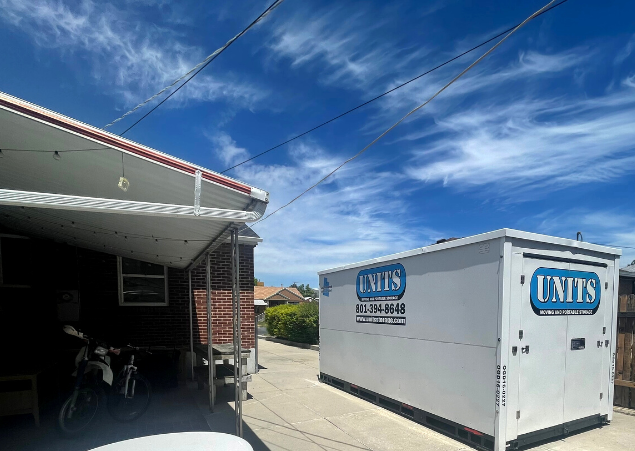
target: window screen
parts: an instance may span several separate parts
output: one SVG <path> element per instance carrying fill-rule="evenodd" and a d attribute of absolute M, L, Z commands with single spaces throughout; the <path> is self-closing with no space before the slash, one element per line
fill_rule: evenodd
<path fill-rule="evenodd" d="M 119 265 L 120 305 L 152 305 L 159 306 L 168 304 L 167 287 L 167 268 L 164 266 L 140 261 L 123 257 L 119 257 Z"/>

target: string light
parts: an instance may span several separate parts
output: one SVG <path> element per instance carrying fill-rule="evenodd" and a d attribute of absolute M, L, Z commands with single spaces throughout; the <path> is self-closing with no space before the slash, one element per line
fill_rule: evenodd
<path fill-rule="evenodd" d="M 122 175 L 119 179 L 118 186 L 122 191 L 127 192 L 128 189 L 130 185 L 129 181 L 125 178 L 124 154 L 122 151 L 121 155 L 122 169 Z"/>
<path fill-rule="evenodd" d="M 59 152 L 58 151 L 54 151 L 53 156 L 54 159 L 58 161 L 61 160 L 61 156 Z"/>
<path fill-rule="evenodd" d="M 118 186 L 122 191 L 126 192 L 128 189 L 130 185 L 130 182 L 124 177 L 120 177 L 118 184 Z"/>
<path fill-rule="evenodd" d="M 4 156 L 4 152 L 3 154 L 2 149 L 0 149 L 0 158 L 3 158 Z"/>

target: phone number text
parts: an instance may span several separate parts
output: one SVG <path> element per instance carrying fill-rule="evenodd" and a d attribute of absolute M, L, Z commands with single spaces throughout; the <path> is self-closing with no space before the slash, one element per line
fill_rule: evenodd
<path fill-rule="evenodd" d="M 405 303 L 391 303 L 381 304 L 366 303 L 362 304 L 356 304 L 356 313 L 372 313 L 395 314 L 399 314 L 404 315 L 406 311 Z"/>

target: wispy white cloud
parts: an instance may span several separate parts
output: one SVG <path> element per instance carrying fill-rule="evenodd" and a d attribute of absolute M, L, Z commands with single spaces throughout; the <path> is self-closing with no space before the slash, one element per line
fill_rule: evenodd
<path fill-rule="evenodd" d="M 114 5 L 85 0 L 77 3 L 66 3 L 59 0 L 37 0 L 26 2 L 19 0 L 0 0 L 0 20 L 29 35 L 39 47 L 58 49 L 62 55 L 81 53 L 90 62 L 93 79 L 121 97 L 126 105 L 131 105 L 154 93 L 184 73 L 205 56 L 202 49 L 185 44 L 175 32 L 146 22 L 134 9 L 135 4 L 129 4 L 118 10 Z M 184 88 L 177 102 L 171 105 L 182 105 L 185 100 L 211 101 L 226 100 L 243 107 L 252 107 L 267 95 L 266 91 L 242 77 L 201 74 Z"/>
<path fill-rule="evenodd" d="M 265 239 L 256 249 L 256 276 L 267 283 L 290 283 L 294 281 L 316 285 L 318 270 L 425 245 L 444 236 L 441 232 L 420 223 L 413 230 L 409 205 L 404 199 L 406 192 L 399 187 L 404 177 L 396 173 L 381 170 L 376 162 L 368 159 L 355 165 L 347 166 L 324 184 L 269 219 L 255 226 L 255 230 Z M 269 213 L 287 202 L 328 173 L 340 162 L 340 158 L 314 142 L 308 141 L 290 146 L 286 163 L 269 165 L 253 163 L 238 167 L 234 176 L 256 186 L 266 187 L 270 194 L 271 203 L 268 208 Z M 220 139 L 230 143 L 230 154 L 237 148 L 244 151 L 228 135 Z"/>
<path fill-rule="evenodd" d="M 248 157 L 248 151 L 244 148 L 238 147 L 235 141 L 231 137 L 231 136 L 224 132 L 219 132 L 212 134 L 206 133 L 206 135 L 214 145 L 214 151 L 217 157 L 227 166 L 234 164 Z"/>
<path fill-rule="evenodd" d="M 618 209 L 591 211 L 580 208 L 561 211 L 548 210 L 534 216 L 523 218 L 519 221 L 525 228 L 529 225 L 538 232 L 558 236 L 574 238 L 578 231 L 581 232 L 585 241 L 605 245 L 622 249 L 622 254 L 620 266 L 626 266 L 635 260 L 635 215 L 630 211 Z"/>
<path fill-rule="evenodd" d="M 268 45 L 273 59 L 287 58 L 291 60 L 291 67 L 317 69 L 322 83 L 364 90 L 377 88 L 371 84 L 401 72 L 414 62 L 421 61 L 430 51 L 424 46 L 412 47 L 383 39 L 378 31 L 385 22 L 374 17 L 370 18 L 370 13 L 358 10 L 352 11 L 339 7 L 286 17 L 276 21 L 273 31 L 273 37 Z"/>
<path fill-rule="evenodd" d="M 503 66 L 494 58 L 455 84 L 417 114 L 392 137 L 392 146 L 407 146 L 411 156 L 406 166 L 408 176 L 425 183 L 438 183 L 461 190 L 479 188 L 485 196 L 509 197 L 512 192 L 516 201 L 542 196 L 551 191 L 592 181 L 598 183 L 611 181 L 635 170 L 635 130 L 632 120 L 635 115 L 635 77 L 625 78 L 605 94 L 593 97 L 586 96 L 581 86 L 573 90 L 544 89 L 550 84 L 571 85 L 576 78 L 576 70 L 593 62 L 602 50 L 580 47 L 545 55 L 534 51 L 520 52 L 518 58 Z M 436 91 L 440 85 L 450 79 L 451 68 L 435 73 L 423 87 L 410 85 L 390 96 L 376 116 L 375 124 L 386 123 L 386 118 L 401 114 Z"/>
<path fill-rule="evenodd" d="M 635 34 L 631 36 L 631 37 L 625 46 L 619 51 L 615 57 L 614 62 L 617 66 L 622 63 L 632 54 L 635 49 Z"/>
<path fill-rule="evenodd" d="M 579 47 L 552 54 L 546 54 L 535 51 L 522 51 L 508 63 L 504 63 L 507 57 L 499 55 L 483 61 L 441 94 L 432 102 L 410 119 L 410 123 L 418 118 L 443 117 L 448 114 L 458 114 L 470 109 L 470 102 L 485 100 L 489 106 L 495 99 L 500 99 L 511 105 L 518 100 L 521 94 L 530 95 L 542 92 L 545 84 L 583 65 L 593 58 L 597 51 L 591 51 L 585 47 Z M 368 130 L 373 130 L 380 124 L 385 124 L 387 119 L 395 119 L 428 99 L 478 57 L 473 55 L 448 65 L 411 84 L 405 86 L 382 99 L 381 108 L 369 123 Z M 406 81 L 409 77 L 405 77 L 385 86 L 386 90 Z M 430 130 L 423 130 L 426 136 L 430 134 Z"/>
<path fill-rule="evenodd" d="M 522 191 L 539 191 L 543 194 L 551 190 L 589 182 L 607 182 L 635 170 L 635 128 L 632 121 L 635 116 L 635 89 L 624 82 L 622 89 L 604 97 L 593 99 L 552 99 L 516 98 L 479 103 L 468 110 L 438 118 L 434 126 L 438 135 L 415 151 L 408 173 L 411 177 L 428 183 L 441 182 L 445 185 L 459 188 L 484 187 L 504 195 L 511 189 L 517 194 Z"/>

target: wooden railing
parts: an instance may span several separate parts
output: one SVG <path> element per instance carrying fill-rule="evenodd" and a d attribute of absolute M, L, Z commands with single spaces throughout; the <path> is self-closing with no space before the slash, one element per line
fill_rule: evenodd
<path fill-rule="evenodd" d="M 634 345 L 635 333 L 635 295 L 619 295 L 618 326 L 618 335 L 615 370 L 615 382 L 614 405 L 624 407 L 635 408 L 635 372 L 633 368 L 635 353 Z"/>

